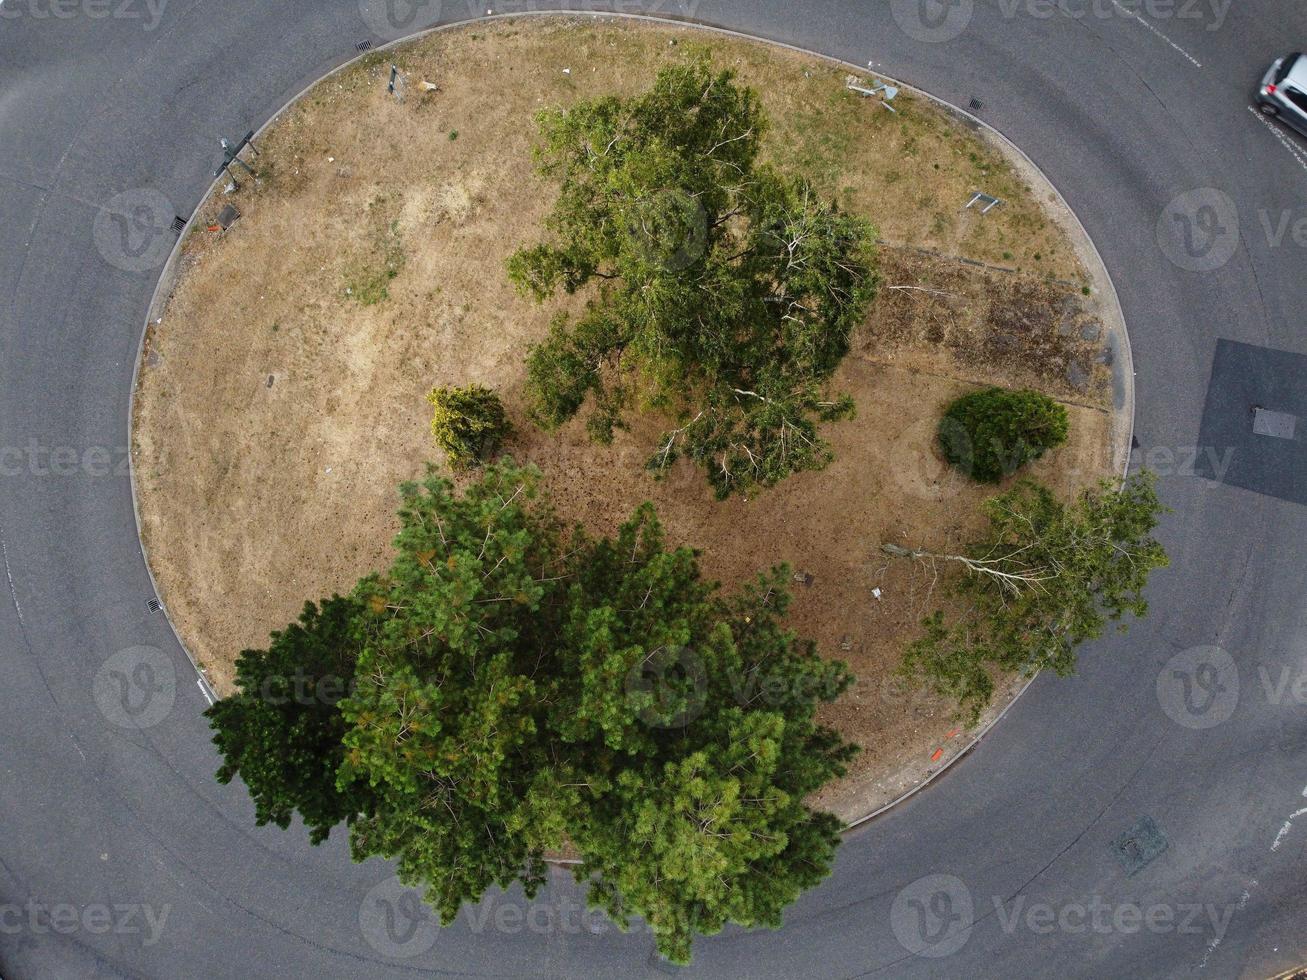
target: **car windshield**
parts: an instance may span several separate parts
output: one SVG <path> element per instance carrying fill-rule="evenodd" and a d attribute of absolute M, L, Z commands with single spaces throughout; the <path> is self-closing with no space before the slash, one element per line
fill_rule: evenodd
<path fill-rule="evenodd" d="M 1302 55 L 1299 53 L 1295 53 L 1286 56 L 1278 67 L 1274 77 L 1274 82 L 1278 84 L 1284 80 L 1289 74 L 1295 64 Z"/>

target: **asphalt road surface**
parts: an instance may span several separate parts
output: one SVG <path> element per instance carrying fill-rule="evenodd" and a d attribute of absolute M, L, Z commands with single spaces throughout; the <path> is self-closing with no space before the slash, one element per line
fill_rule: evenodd
<path fill-rule="evenodd" d="M 1101 251 L 1127 314 L 1137 374 L 1136 460 L 1161 472 L 1172 567 L 1154 578 L 1150 619 L 1086 649 L 1075 679 L 1040 678 L 994 733 L 938 783 L 847 839 L 832 878 L 796 903 L 779 932 L 733 930 L 698 942 L 689 975 L 711 977 L 1263 977 L 1307 959 L 1307 550 L 1306 422 L 1307 198 L 1307 141 L 1262 122 L 1250 108 L 1251 88 L 1273 56 L 1307 45 L 1307 9 L 1288 0 L 1060 0 L 824 0 L 662 4 L 621 7 L 691 18 L 867 64 L 961 106 L 978 97 L 979 115 L 1022 147 L 1065 195 Z M 154 592 L 138 545 L 125 463 L 132 364 L 176 215 L 188 216 L 207 190 L 220 136 L 240 137 L 367 39 L 379 44 L 434 19 L 434 7 L 394 26 L 354 0 L 5 0 L 0 10 L 0 864 L 0 976 L 52 977 L 666 976 L 646 932 L 619 933 L 578 910 L 580 891 L 561 874 L 535 901 L 499 895 L 437 931 L 380 861 L 353 865 L 340 834 L 316 850 L 301 831 L 256 830 L 244 789 L 216 785 L 202 692 L 164 617 L 146 607 Z M 1290 439 L 1252 431 L 1254 404 L 1298 420 Z M 485 13 L 446 0 L 442 22 Z"/>

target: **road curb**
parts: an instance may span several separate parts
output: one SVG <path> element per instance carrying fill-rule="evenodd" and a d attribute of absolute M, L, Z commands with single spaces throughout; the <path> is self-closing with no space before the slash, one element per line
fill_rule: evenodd
<path fill-rule="evenodd" d="M 915 86 L 878 71 L 875 75 L 927 100 L 976 129 L 1013 163 L 1022 174 L 1051 193 L 1059 213 L 1051 215 L 1070 237 L 1105 303 L 1105 325 L 1114 341 L 1111 457 L 1113 470 L 1126 477 L 1133 438 L 1135 393 L 1131 344 L 1116 288 L 1097 248 L 1079 218 L 1050 179 L 1026 153 L 998 129 L 964 109 Z M 264 121 L 252 134 L 255 140 L 317 85 L 368 57 L 412 43 L 429 35 L 493 21 L 541 17 L 627 20 L 713 33 L 789 50 L 863 75 L 874 73 L 868 68 L 800 46 L 704 22 L 650 14 L 559 9 L 489 14 L 438 25 L 356 54 L 309 82 Z M 183 247 L 191 228 L 189 221 L 164 263 L 150 301 L 137 345 L 127 412 L 129 475 L 137 540 L 154 593 L 162 600 L 141 532 L 141 519 L 135 467 L 134 421 L 146 340 L 153 322 L 162 315 L 177 279 Z M 917 784 L 886 803 L 848 822 L 841 832 L 848 833 L 872 821 L 929 786 L 983 740 L 1033 684 L 1038 674 L 1030 676 L 1002 709 L 971 736 L 964 746 Z M 195 670 L 206 695 L 216 697 L 201 668 L 178 631 L 163 600 L 163 612 L 177 642 Z M 191 221 L 225 177 L 219 176 L 208 185 L 191 215 Z M 555 858 L 546 860 L 555 865 L 579 865 L 577 859 Z"/>

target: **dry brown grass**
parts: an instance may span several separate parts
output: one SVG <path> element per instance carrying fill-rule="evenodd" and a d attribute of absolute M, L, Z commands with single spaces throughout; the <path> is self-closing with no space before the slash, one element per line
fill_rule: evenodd
<path fill-rule="evenodd" d="M 259 141 L 262 182 L 233 196 L 244 216 L 223 236 L 203 230 L 228 197 L 206 202 L 185 245 L 182 274 L 161 324 L 151 330 L 136 403 L 135 449 L 144 539 L 165 602 L 184 639 L 221 692 L 230 690 L 235 656 L 293 618 L 304 600 L 344 589 L 389 560 L 398 482 L 419 476 L 432 455 L 425 395 L 434 385 L 480 382 L 500 390 L 519 432 L 509 450 L 541 466 L 560 512 L 599 533 L 610 531 L 643 499 L 653 499 L 672 539 L 702 548 L 705 571 L 729 586 L 781 560 L 814 577 L 796 590 L 792 625 L 855 668 L 859 684 L 824 715 L 865 749 L 849 778 L 822 798 L 845 817 L 920 778 L 931 750 L 953 726 L 949 706 L 889 680 L 904 644 L 939 595 L 926 568 L 882 560 L 876 546 L 885 539 L 941 547 L 966 537 L 986 490 L 957 480 L 933 451 L 933 426 L 942 404 L 972 385 L 989 381 L 1036 386 L 1072 404 L 1072 441 L 1036 467 L 1036 474 L 1065 491 L 1106 471 L 1108 451 L 1101 371 L 1079 390 L 1065 380 L 1071 361 L 1091 364 L 1096 345 L 1082 337 L 1079 287 L 986 270 L 901 247 L 883 249 L 884 282 L 938 291 L 884 289 L 836 382 L 857 400 L 858 419 L 829 428 L 838 460 L 822 473 L 802 474 L 755 498 L 715 502 L 701 474 L 684 464 L 662 483 L 650 480 L 641 468 L 661 421 L 642 417 L 609 448 L 589 443 L 579 422 L 546 436 L 526 422 L 522 393 L 524 350 L 542 336 L 555 305 L 536 306 L 514 294 L 502 271 L 510 251 L 535 237 L 553 194 L 530 169 L 533 110 L 608 91 L 630 92 L 645 86 L 658 66 L 708 39 L 718 63 L 730 63 L 764 95 L 780 162 L 807 170 L 850 206 L 872 217 L 886 240 L 1084 281 L 1070 246 L 1002 157 L 925 100 L 901 94 L 896 116 L 844 89 L 845 70 L 779 49 L 663 26 L 534 19 L 436 34 L 393 55 L 408 74 L 405 102 L 386 97 L 383 58 L 369 58 L 314 89 Z M 984 218 L 957 209 L 980 186 L 1008 201 Z"/>

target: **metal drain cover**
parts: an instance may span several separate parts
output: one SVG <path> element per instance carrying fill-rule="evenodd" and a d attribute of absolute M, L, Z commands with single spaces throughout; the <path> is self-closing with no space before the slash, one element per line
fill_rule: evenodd
<path fill-rule="evenodd" d="M 218 223 L 224 231 L 230 228 L 240 216 L 240 212 L 233 206 L 229 204 L 222 209 L 217 217 Z"/>
<path fill-rule="evenodd" d="M 1252 430 L 1255 434 L 1290 440 L 1294 438 L 1296 417 L 1290 414 L 1257 407 L 1254 410 Z"/>
<path fill-rule="evenodd" d="M 1169 840 L 1151 817 L 1144 816 L 1140 818 L 1132 827 L 1112 842 L 1112 849 L 1128 877 L 1132 877 L 1163 853 L 1169 847 Z"/>

